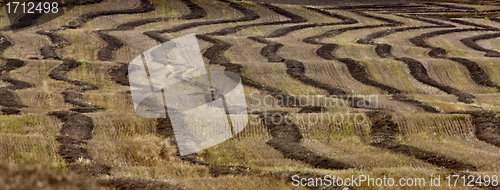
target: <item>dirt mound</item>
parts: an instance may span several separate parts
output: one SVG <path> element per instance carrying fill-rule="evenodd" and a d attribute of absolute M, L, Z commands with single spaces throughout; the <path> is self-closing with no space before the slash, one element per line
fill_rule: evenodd
<path fill-rule="evenodd" d="M 27 64 L 22 60 L 0 57 L 0 59 L 4 61 L 6 64 L 0 67 L 0 79 L 5 82 L 12 84 L 12 86 L 0 87 L 0 105 L 6 107 L 10 107 L 10 109 L 6 108 L 3 112 L 3 114 L 19 114 L 18 110 L 12 108 L 22 108 L 27 106 L 20 103 L 18 98 L 15 93 L 10 90 L 17 90 L 21 89 L 30 88 L 34 86 L 29 83 L 3 76 L 2 72 L 8 72 L 24 66 Z M 2 52 L 14 44 L 1 34 L 0 36 L 0 52 Z"/>
<path fill-rule="evenodd" d="M 105 165 L 93 160 L 93 159 L 85 147 L 85 141 L 93 138 L 92 132 L 94 127 L 94 124 L 91 118 L 83 114 L 66 111 L 57 111 L 55 112 L 50 112 L 49 115 L 54 116 L 61 120 L 64 123 L 60 131 L 60 135 L 55 139 L 61 144 L 58 151 L 58 152 L 74 171 L 80 174 L 95 176 L 104 174 L 109 176 L 110 174 L 111 167 Z"/>
<path fill-rule="evenodd" d="M 27 165 L 19 166 L 21 165 L 10 165 L 0 164 L 0 186 L 5 190 L 26 190 L 30 189 L 47 190 L 64 190 L 68 189 L 77 190 L 104 190 L 105 188 L 100 186 L 93 181 L 83 178 L 73 173 L 58 171 L 53 168 L 43 167 L 39 167 Z"/>
<path fill-rule="evenodd" d="M 495 112 L 491 111 L 484 111 L 482 112 L 469 112 L 473 117 L 473 123 L 476 128 L 475 134 L 478 139 L 486 142 L 493 145 L 500 147 L 500 119 Z"/>
<path fill-rule="evenodd" d="M 286 118 L 280 118 L 285 116 L 277 114 L 268 113 L 274 117 L 267 117 L 264 115 L 260 116 L 263 118 L 262 122 L 270 131 L 273 138 L 266 143 L 273 147 L 277 150 L 281 152 L 285 158 L 297 160 L 304 162 L 314 167 L 326 169 L 345 169 L 354 168 L 354 166 L 349 165 L 333 159 L 315 153 L 301 145 L 300 146 L 300 141 L 303 137 L 299 129 L 293 122 Z M 275 121 L 282 121 L 280 122 L 273 122 Z"/>
<path fill-rule="evenodd" d="M 4 115 L 18 115 L 20 112 L 20 110 L 13 108 L 1 108 L 0 110 L 3 116 Z"/>
<path fill-rule="evenodd" d="M 98 31 L 96 32 L 95 32 L 100 38 L 107 42 L 107 46 L 106 46 L 102 48 L 98 51 L 97 56 L 100 61 L 109 61 L 113 60 L 112 54 L 114 50 L 120 49 L 124 45 L 122 41 L 117 38 L 99 31 Z"/>
<path fill-rule="evenodd" d="M 492 34 L 486 34 L 474 36 L 466 38 L 460 40 L 463 44 L 469 47 L 478 51 L 482 51 L 486 53 L 485 56 L 488 57 L 500 57 L 500 52 L 491 49 L 487 49 L 478 45 L 476 42 L 480 40 L 483 40 L 496 38 L 500 37 L 500 33 L 494 33 Z"/>
<path fill-rule="evenodd" d="M 102 186 L 108 187 L 113 189 L 128 190 L 160 190 L 158 189 L 165 190 L 176 190 L 185 189 L 176 186 L 172 184 L 164 182 L 151 180 L 147 180 L 135 178 L 115 178 L 113 179 L 102 179 L 98 180 L 98 184 Z"/>
<path fill-rule="evenodd" d="M 381 112 L 371 112 L 366 115 L 370 118 L 372 124 L 371 131 L 370 135 L 372 136 L 372 145 L 378 147 L 390 150 L 390 151 L 403 154 L 409 156 L 411 156 L 429 163 L 442 167 L 449 169 L 456 170 L 465 170 L 476 171 L 477 167 L 470 164 L 459 161 L 437 153 L 432 152 L 419 149 L 419 148 L 402 144 L 396 140 L 396 136 L 400 133 L 397 124 L 392 121 L 392 117 L 389 113 Z"/>
<path fill-rule="evenodd" d="M 121 63 L 121 64 L 119 67 L 111 69 L 112 70 L 108 73 L 111 75 L 111 79 L 118 83 L 119 84 L 126 86 L 130 86 L 128 76 L 128 64 Z"/>
<path fill-rule="evenodd" d="M 317 106 L 306 106 L 302 108 L 298 113 L 320 113 L 326 111 L 326 108 Z"/>
<path fill-rule="evenodd" d="M 0 105 L 6 107 L 19 108 L 28 107 L 24 105 L 20 103 L 19 104 L 18 98 L 16 95 L 16 94 L 5 88 L 0 88 Z"/>

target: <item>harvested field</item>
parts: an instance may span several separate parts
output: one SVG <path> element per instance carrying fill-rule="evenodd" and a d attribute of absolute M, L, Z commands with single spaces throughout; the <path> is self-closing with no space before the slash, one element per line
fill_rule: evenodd
<path fill-rule="evenodd" d="M 263 2 L 223 0 L 212 1 L 196 0 L 81 0 L 63 15 L 45 23 L 35 26 L 41 15 L 36 14 L 19 17 L 20 24 L 10 25 L 6 10 L 0 10 L 0 129 L 0 174 L 0 185 L 9 189 L 123 189 L 402 189 L 396 186 L 371 186 L 366 183 L 353 187 L 344 183 L 335 187 L 299 187 L 293 177 L 320 178 L 326 175 L 342 178 L 363 175 L 380 178 L 416 178 L 443 177 L 442 189 L 482 188 L 494 189 L 499 187 L 475 183 L 470 187 L 444 186 L 443 176 L 455 174 L 476 176 L 498 175 L 500 168 L 500 3 L 490 1 L 437 2 L 392 0 L 380 2 L 366 1 L 294 1 L 267 0 Z M 183 156 L 184 137 L 196 143 L 196 132 L 179 132 L 175 125 L 212 128 L 219 133 L 225 124 L 205 122 L 204 118 L 219 118 L 213 114 L 197 118 L 171 119 L 167 113 L 181 113 L 170 106 L 164 106 L 167 118 L 146 118 L 137 113 L 133 102 L 134 81 L 129 81 L 129 63 L 145 51 L 165 42 L 194 33 L 207 71 L 229 71 L 240 75 L 243 86 L 249 121 L 241 132 L 232 126 L 242 122 L 229 113 L 226 99 L 223 104 L 233 137 L 214 146 Z M 210 87 L 212 100 L 219 96 L 218 89 Z M 426 186 L 407 187 L 403 189 L 430 189 L 428 181 Z M 198 81 L 188 81 L 198 88 L 206 87 Z"/>

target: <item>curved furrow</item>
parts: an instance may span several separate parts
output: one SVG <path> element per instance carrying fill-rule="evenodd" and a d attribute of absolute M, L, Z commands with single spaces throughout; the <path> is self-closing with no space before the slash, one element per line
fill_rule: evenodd
<path fill-rule="evenodd" d="M 488 57 L 500 57 L 500 52 L 496 51 L 496 50 L 484 48 L 477 44 L 477 41 L 482 40 L 491 39 L 500 37 L 500 33 L 494 33 L 492 34 L 486 34 L 475 36 L 470 37 L 466 38 L 460 40 L 462 43 L 468 47 L 469 47 L 478 51 L 481 51 L 486 53 L 485 56 Z"/>
<path fill-rule="evenodd" d="M 12 84 L 11 86 L 4 87 L 0 87 L 0 106 L 5 107 L 0 109 L 3 114 L 17 114 L 21 112 L 18 108 L 28 107 L 20 103 L 16 94 L 12 91 L 17 90 L 24 89 L 33 87 L 33 85 L 29 83 L 15 79 L 4 76 L 3 72 L 9 72 L 13 70 L 17 69 L 26 65 L 24 61 L 18 59 L 14 59 L 2 57 L 0 58 L 6 64 L 0 67 L 0 80 Z M 0 52 L 4 51 L 8 48 L 14 44 L 4 36 L 0 34 Z"/>
<path fill-rule="evenodd" d="M 148 0 L 140 0 L 141 2 L 140 7 L 131 9 L 123 10 L 101 11 L 96 12 L 92 12 L 80 15 L 75 19 L 69 22 L 67 25 L 63 26 L 65 28 L 69 28 L 74 29 L 79 28 L 85 23 L 97 17 L 104 16 L 114 15 L 119 14 L 128 14 L 143 13 L 151 11 L 155 10 L 154 9 L 154 7 L 152 3 Z"/>
<path fill-rule="evenodd" d="M 461 64 L 467 68 L 470 74 L 471 79 L 476 83 L 483 86 L 495 88 L 500 90 L 500 86 L 491 81 L 485 71 L 476 63 L 470 60 L 464 58 L 456 57 L 450 57 L 446 55 L 446 50 L 442 48 L 429 45 L 425 40 L 429 38 L 435 37 L 441 35 L 453 33 L 473 31 L 490 31 L 493 29 L 471 28 L 466 28 L 464 29 L 460 29 L 442 30 L 423 34 L 416 37 L 411 38 L 409 41 L 413 44 L 417 46 L 425 48 L 430 49 L 428 55 L 434 58 L 447 59 Z M 498 28 L 494 30 L 499 30 Z"/>
<path fill-rule="evenodd" d="M 495 146 L 500 147 L 500 119 L 495 112 L 491 111 L 484 111 L 480 112 L 476 112 L 468 113 L 473 116 L 473 120 L 472 121 L 476 129 L 475 132 L 475 136 L 480 140 L 486 142 Z"/>
<path fill-rule="evenodd" d="M 389 150 L 393 152 L 398 153 L 416 158 L 440 167 L 455 170 L 463 170 L 476 171 L 477 167 L 467 163 L 465 163 L 441 154 L 424 150 L 419 148 L 407 145 L 401 143 L 396 140 L 396 136 L 400 133 L 398 125 L 392 121 L 392 115 L 388 113 L 382 112 L 372 112 L 368 114 L 372 124 L 370 134 L 372 138 L 371 144 L 374 146 Z"/>
<path fill-rule="evenodd" d="M 88 103 L 81 100 L 83 97 L 82 93 L 89 90 L 97 90 L 98 88 L 93 84 L 81 81 L 67 77 L 66 74 L 72 70 L 78 68 L 81 63 L 73 59 L 63 59 L 63 63 L 59 65 L 53 69 L 49 72 L 49 76 L 53 79 L 67 82 L 76 85 L 76 87 L 69 88 L 61 92 L 63 93 L 65 102 L 72 104 L 79 107 L 70 109 L 70 110 L 83 113 L 92 112 L 105 109 L 99 106 Z"/>
<path fill-rule="evenodd" d="M 241 12 L 244 16 L 239 18 L 233 19 L 220 20 L 212 21 L 203 21 L 183 24 L 175 27 L 162 30 L 149 31 L 142 33 L 145 35 L 153 39 L 154 39 L 160 43 L 163 43 L 169 41 L 169 40 L 161 35 L 161 34 L 166 33 L 178 32 L 183 30 L 200 26 L 218 24 L 249 21 L 256 20 L 260 18 L 260 16 L 251 10 L 244 7 L 237 3 L 225 0 L 218 0 L 225 3 L 227 3 L 232 8 Z"/>
<path fill-rule="evenodd" d="M 316 153 L 301 145 L 300 142 L 303 137 L 297 125 L 287 118 L 276 118 L 279 117 L 285 117 L 285 115 L 290 113 L 282 113 L 278 114 L 270 113 L 265 115 L 261 115 L 262 122 L 270 131 L 271 135 L 273 138 L 266 143 L 273 147 L 277 150 L 281 152 L 285 158 L 287 158 L 301 161 L 306 163 L 317 168 L 330 169 L 346 169 L 355 168 L 354 166 L 338 161 L 334 159 L 323 156 Z M 274 122 L 279 121 L 281 122 Z"/>
<path fill-rule="evenodd" d="M 54 59 L 58 60 L 60 59 L 59 55 L 55 52 L 56 48 L 63 48 L 64 46 L 71 45 L 71 43 L 67 40 L 58 34 L 56 32 L 60 30 L 64 30 L 61 28 L 56 28 L 58 29 L 44 30 L 40 30 L 35 33 L 46 36 L 51 40 L 52 44 L 51 45 L 47 45 L 41 48 L 40 51 L 43 59 Z"/>
<path fill-rule="evenodd" d="M 271 10 L 290 19 L 291 20 L 283 21 L 268 22 L 249 24 L 245 25 L 241 25 L 229 28 L 225 28 L 221 30 L 214 32 L 206 34 L 206 35 L 217 36 L 222 36 L 235 33 L 243 29 L 260 26 L 275 25 L 291 24 L 296 23 L 301 23 L 306 22 L 308 21 L 304 18 L 300 16 L 287 11 L 281 8 L 274 6 L 270 4 L 262 4 L 262 5 Z"/>

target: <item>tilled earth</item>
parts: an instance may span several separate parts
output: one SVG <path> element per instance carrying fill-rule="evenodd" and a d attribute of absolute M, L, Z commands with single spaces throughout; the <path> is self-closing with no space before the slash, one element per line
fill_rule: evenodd
<path fill-rule="evenodd" d="M 229 188 L 233 186 L 214 186 L 199 181 L 230 176 L 240 177 L 243 181 L 252 177 L 272 178 L 291 187 L 291 175 L 319 177 L 327 171 L 366 172 L 362 163 L 350 162 L 316 152 L 305 146 L 307 140 L 316 138 L 305 125 L 292 118 L 294 114 L 314 114 L 338 111 L 332 108 L 314 104 L 304 106 L 295 96 L 305 94 L 303 89 L 316 89 L 320 97 L 334 96 L 348 103 L 342 108 L 366 115 L 368 136 L 358 135 L 364 146 L 431 165 L 434 172 L 474 175 L 500 171 L 495 167 L 476 163 L 489 162 L 481 159 L 469 164 L 471 153 L 461 158 L 435 149 L 429 150 L 422 146 L 405 143 L 406 128 L 393 118 L 400 115 L 431 115 L 460 118 L 469 123 L 468 130 L 474 132 L 448 135 L 464 136 L 478 145 L 475 149 L 483 150 L 499 158 L 498 148 L 500 144 L 499 94 L 500 88 L 499 46 L 483 47 L 479 43 L 500 37 L 500 5 L 496 2 L 479 2 L 473 3 L 389 1 L 374 5 L 371 1 L 326 3 L 315 1 L 305 5 L 285 5 L 280 1 L 262 3 L 220 0 L 212 2 L 192 0 L 176 0 L 163 2 L 144 0 L 120 0 L 127 9 L 93 10 L 101 4 L 108 5 L 113 1 L 82 1 L 74 10 L 82 11 L 70 17 L 63 16 L 51 22 L 12 33 L 11 28 L 20 26 L 4 26 L 0 35 L 1 64 L 0 69 L 0 113 L 13 117 L 30 114 L 48 116 L 60 121 L 60 126 L 45 126 L 60 130 L 55 140 L 59 143 L 57 152 L 70 171 L 95 181 L 92 185 L 121 189 L 168 189 Z M 245 90 L 255 90 L 281 101 L 280 106 L 271 108 L 269 113 L 253 112 L 251 116 L 259 119 L 261 123 L 246 129 L 236 138 L 225 143 L 249 138 L 254 132 L 266 136 L 261 143 L 275 150 L 281 160 L 291 160 L 307 168 L 255 168 L 248 158 L 239 157 L 237 163 L 214 162 L 207 152 L 182 156 L 178 152 L 170 119 L 156 119 L 149 127 L 154 129 L 151 134 L 170 143 L 169 149 L 154 153 L 166 161 L 176 161 L 192 167 L 204 168 L 209 175 L 202 179 L 193 179 L 199 187 L 172 175 L 160 181 L 154 174 L 141 175 L 138 168 L 144 165 L 122 166 L 98 159 L 91 142 L 118 142 L 101 135 L 96 129 L 102 125 L 97 117 L 111 113 L 128 116 L 135 113 L 133 109 L 117 110 L 120 104 L 131 103 L 128 76 L 128 64 L 122 60 L 132 61 L 130 52 L 140 52 L 188 33 L 196 33 L 207 67 L 222 69 L 240 74 Z M 344 86 L 335 85 L 327 78 L 317 79 L 312 60 L 327 65 L 334 65 L 345 70 L 323 70 L 318 72 L 327 75 L 337 73 L 345 75 Z M 30 105 L 29 93 L 45 93 L 46 97 L 57 97 L 65 104 L 40 108 Z M 465 35 L 458 43 L 468 48 L 447 49 L 428 41 L 448 34 Z M 235 62 L 234 57 L 245 56 L 235 48 L 249 49 L 266 61 L 245 63 Z M 84 60 L 76 56 L 68 56 L 69 49 L 88 48 L 85 44 L 96 40 L 98 45 L 84 52 L 93 60 Z M 37 35 L 47 39 L 43 44 L 14 41 L 15 35 Z M 263 70 L 258 72 L 281 77 L 282 81 L 260 76 L 250 67 L 261 68 L 277 67 L 281 71 Z M 371 60 L 381 60 L 385 64 L 394 64 L 401 75 L 395 76 Z M 393 44 L 395 34 L 404 34 L 411 47 Z M 385 97 L 381 102 L 367 101 L 354 95 L 374 95 Z M 378 88 L 382 93 L 355 94 L 358 88 Z M 59 64 L 45 71 L 38 71 L 36 65 L 44 65 L 48 60 Z M 33 56 L 24 57 L 19 52 L 25 47 L 37 47 L 37 52 L 26 52 Z M 233 40 L 250 42 L 253 47 L 237 47 Z M 95 37 L 81 40 L 67 34 L 83 34 Z M 137 175 L 128 176 L 116 171 L 124 171 L 137 169 Z M 113 99 L 126 98 L 127 103 L 112 103 Z M 392 105 L 404 106 L 413 112 L 407 113 Z M 395 82 L 412 80 L 414 86 Z M 449 52 L 463 52 L 461 57 L 452 56 Z M 434 126 L 423 126 L 422 134 L 428 129 L 432 131 Z M 137 159 L 131 150 L 127 150 L 129 158 Z M 288 46 L 295 47 L 291 52 L 283 52 Z M 355 47 L 353 51 L 342 53 L 348 47 Z M 103 81 L 93 78 L 88 75 L 101 76 Z M 469 56 L 479 52 L 484 56 Z M 307 52 L 315 57 L 303 57 Z M 466 82 L 455 82 L 456 77 Z M 111 122 L 113 127 L 123 125 Z M 100 24 L 104 20 L 113 24 Z M 304 3 L 292 0 L 291 4 Z M 0 131 L 8 137 L 9 132 Z M 55 101 L 47 98 L 40 101 Z M 331 129 L 325 135 L 332 135 Z M 352 154 L 352 161 L 358 157 Z M 476 60 L 486 60 L 488 64 Z"/>

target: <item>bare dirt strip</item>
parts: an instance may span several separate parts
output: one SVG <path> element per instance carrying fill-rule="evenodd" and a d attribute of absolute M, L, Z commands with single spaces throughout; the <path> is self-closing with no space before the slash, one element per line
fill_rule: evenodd
<path fill-rule="evenodd" d="M 476 131 L 475 134 L 478 139 L 499 147 L 500 147 L 500 119 L 496 113 L 492 111 L 485 111 L 483 112 L 474 112 L 470 114 L 474 117 L 473 122 L 473 123 L 476 127 Z"/>
<path fill-rule="evenodd" d="M 2 113 L 6 115 L 19 114 L 20 112 L 19 108 L 28 107 L 20 103 L 18 97 L 12 90 L 17 90 L 29 88 L 33 87 L 33 85 L 29 83 L 22 81 L 10 78 L 3 75 L 3 72 L 8 72 L 24 66 L 27 64 L 23 61 L 18 59 L 12 59 L 8 58 L 0 57 L 1 60 L 6 63 L 0 67 L 0 79 L 5 82 L 12 84 L 12 86 L 0 87 L 0 106 L 7 107 L 1 109 Z M 0 34 L 0 52 L 4 51 L 8 48 L 14 44 L 6 37 Z"/>
<path fill-rule="evenodd" d="M 488 57 L 500 57 L 500 52 L 490 49 L 485 48 L 478 45 L 476 42 L 480 40 L 484 40 L 496 38 L 500 37 L 500 33 L 494 33 L 492 34 L 486 34 L 475 36 L 470 37 L 462 39 L 460 41 L 467 46 L 478 51 L 481 51 L 486 53 L 485 56 Z"/>
<path fill-rule="evenodd" d="M 64 123 L 60 131 L 60 135 L 55 139 L 61 143 L 58 152 L 70 166 L 72 170 L 80 174 L 95 176 L 105 174 L 110 175 L 111 167 L 100 163 L 92 158 L 85 147 L 85 141 L 92 139 L 92 133 L 94 126 L 94 124 L 91 118 L 85 115 L 78 113 L 66 111 L 58 111 L 54 112 L 50 112 L 49 115 L 54 116 L 61 120 Z"/>
<path fill-rule="evenodd" d="M 476 111 L 454 112 L 449 114 L 470 114 L 473 118 L 472 122 L 475 127 L 475 136 L 480 140 L 498 147 L 500 147 L 500 119 L 495 111 L 488 110 L 481 111 Z"/>
<path fill-rule="evenodd" d="M 376 111 L 378 112 L 371 112 L 367 114 L 370 119 L 372 123 L 371 132 L 372 141 L 371 145 L 382 148 L 387 149 L 393 152 L 411 156 L 424 161 L 432 164 L 438 166 L 453 170 L 463 170 L 476 171 L 477 167 L 470 164 L 459 161 L 437 153 L 432 152 L 419 149 L 419 148 L 402 144 L 396 140 L 396 137 L 399 133 L 399 128 L 396 123 L 392 122 L 392 117 L 389 113 Z"/>

